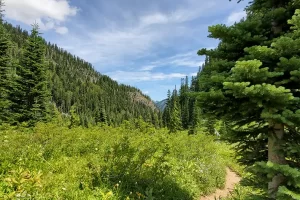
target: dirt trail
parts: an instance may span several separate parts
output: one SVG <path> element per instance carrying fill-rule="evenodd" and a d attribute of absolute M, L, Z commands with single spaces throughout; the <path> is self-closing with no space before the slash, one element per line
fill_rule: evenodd
<path fill-rule="evenodd" d="M 241 179 L 237 174 L 228 168 L 226 170 L 227 175 L 226 176 L 226 181 L 225 188 L 223 189 L 217 189 L 214 193 L 207 196 L 201 197 L 200 200 L 213 200 L 221 198 L 223 198 L 229 195 L 230 193 L 234 188 L 235 184 L 239 183 Z"/>

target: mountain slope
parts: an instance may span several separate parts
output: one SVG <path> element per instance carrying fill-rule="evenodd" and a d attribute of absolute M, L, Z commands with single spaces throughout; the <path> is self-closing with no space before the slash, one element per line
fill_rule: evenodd
<path fill-rule="evenodd" d="M 155 104 L 157 108 L 161 111 L 163 111 L 165 109 L 167 101 L 167 99 L 165 99 L 161 101 L 156 101 Z"/>
<path fill-rule="evenodd" d="M 118 83 L 107 76 L 95 71 L 92 65 L 76 56 L 72 55 L 54 44 L 46 43 L 45 40 L 46 52 L 46 60 L 48 68 L 48 81 L 52 96 L 52 102 L 54 102 L 59 111 L 63 113 L 69 113 L 72 106 L 74 106 L 77 113 L 80 117 L 81 124 L 85 125 L 97 123 L 97 115 L 104 110 L 109 124 L 118 125 L 124 120 L 127 120 L 141 116 L 147 121 L 151 121 L 155 112 L 159 111 L 152 103 L 151 99 L 136 88 Z M 10 23 L 5 23 L 4 25 L 10 35 L 13 47 L 12 50 L 12 55 L 17 62 L 22 53 L 22 49 L 28 37 L 28 32 L 23 30 L 19 27 L 13 27 Z M 137 95 L 132 95 L 133 93 Z"/>

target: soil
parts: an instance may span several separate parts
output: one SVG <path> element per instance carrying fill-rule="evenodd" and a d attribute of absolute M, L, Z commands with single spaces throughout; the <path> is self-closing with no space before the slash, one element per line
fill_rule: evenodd
<path fill-rule="evenodd" d="M 237 174 L 228 168 L 226 170 L 227 175 L 226 176 L 226 181 L 224 189 L 217 189 L 214 193 L 207 196 L 204 196 L 199 199 L 201 200 L 213 200 L 222 198 L 227 197 L 234 188 L 235 184 L 239 183 L 241 179 Z"/>

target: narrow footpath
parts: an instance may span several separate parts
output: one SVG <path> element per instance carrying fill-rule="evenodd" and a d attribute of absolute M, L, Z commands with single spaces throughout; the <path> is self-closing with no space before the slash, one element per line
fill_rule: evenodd
<path fill-rule="evenodd" d="M 226 170 L 226 181 L 224 189 L 217 189 L 214 193 L 207 196 L 204 196 L 199 199 L 202 200 L 213 200 L 217 199 L 218 200 L 221 198 L 227 197 L 234 188 L 235 184 L 239 183 L 241 179 L 237 174 L 228 168 Z"/>

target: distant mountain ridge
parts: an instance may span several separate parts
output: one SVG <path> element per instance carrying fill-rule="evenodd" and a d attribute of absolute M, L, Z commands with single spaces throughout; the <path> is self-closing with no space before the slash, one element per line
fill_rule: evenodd
<path fill-rule="evenodd" d="M 163 111 L 165 109 L 167 101 L 167 99 L 163 99 L 165 100 L 157 101 L 156 100 L 155 104 L 160 111 Z"/>

